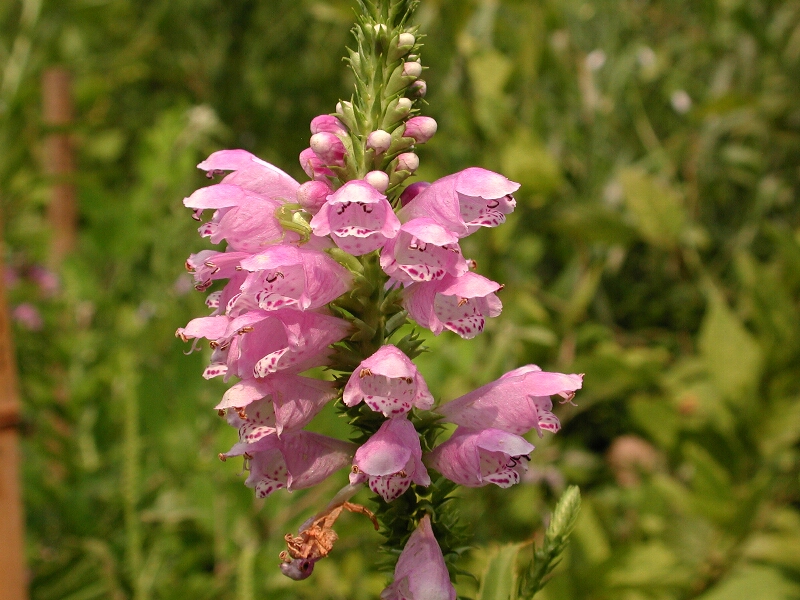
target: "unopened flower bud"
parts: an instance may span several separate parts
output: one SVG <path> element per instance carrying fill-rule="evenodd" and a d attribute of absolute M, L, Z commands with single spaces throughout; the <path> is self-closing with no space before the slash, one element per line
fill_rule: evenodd
<path fill-rule="evenodd" d="M 407 120 L 403 136 L 406 137 L 411 137 L 418 143 L 424 143 L 430 140 L 437 131 L 437 122 L 432 118 L 424 116 L 417 116 Z"/>
<path fill-rule="evenodd" d="M 393 61 L 407 54 L 413 47 L 416 41 L 415 35 L 405 32 L 392 40 L 390 47 L 389 56 L 390 60 Z"/>
<path fill-rule="evenodd" d="M 422 98 L 426 96 L 427 90 L 427 85 L 425 81 L 421 79 L 418 79 L 409 86 L 408 91 L 409 96 L 416 98 Z"/>
<path fill-rule="evenodd" d="M 425 189 L 431 185 L 429 182 L 422 181 L 418 181 L 407 186 L 400 197 L 401 206 L 404 206 Z"/>
<path fill-rule="evenodd" d="M 390 102 L 387 108 L 383 121 L 381 125 L 383 129 L 389 129 L 407 116 L 411 110 L 412 106 L 412 101 L 408 98 L 400 98 Z"/>
<path fill-rule="evenodd" d="M 341 101 L 337 103 L 335 111 L 343 123 L 351 130 L 355 129 L 357 122 L 352 103 L 348 101 Z"/>
<path fill-rule="evenodd" d="M 397 158 L 397 171 L 407 171 L 411 173 L 415 172 L 419 166 L 419 157 L 413 152 L 401 153 Z"/>
<path fill-rule="evenodd" d="M 403 66 L 403 76 L 410 77 L 418 78 L 422 73 L 422 66 L 419 62 L 411 61 L 409 62 L 405 62 Z"/>
<path fill-rule="evenodd" d="M 364 176 L 364 180 L 378 191 L 384 193 L 388 187 L 389 183 L 389 176 L 385 172 L 376 170 L 368 173 Z"/>
<path fill-rule="evenodd" d="M 301 152 L 299 159 L 301 166 L 307 175 L 313 179 L 323 179 L 326 177 L 331 177 L 335 175 L 332 171 L 325 166 L 325 165 L 311 148 L 307 148 Z"/>
<path fill-rule="evenodd" d="M 399 35 L 398 40 L 398 46 L 403 47 L 407 46 L 410 47 L 414 45 L 416 40 L 414 35 L 410 33 L 404 32 Z"/>
<path fill-rule="evenodd" d="M 310 129 L 312 134 L 316 134 L 321 132 L 338 133 L 347 133 L 347 129 L 339 119 L 331 115 L 320 115 L 311 120 Z"/>
<path fill-rule="evenodd" d="M 388 132 L 379 129 L 370 133 L 367 139 L 366 147 L 374 150 L 378 154 L 382 154 L 390 147 L 392 139 L 390 134 Z"/>
<path fill-rule="evenodd" d="M 327 166 L 343 166 L 344 162 L 345 148 L 343 143 L 334 133 L 325 132 L 313 134 L 310 140 L 310 147 L 323 163 Z"/>
<path fill-rule="evenodd" d="M 333 193 L 331 186 L 326 181 L 309 181 L 304 183 L 298 188 L 296 197 L 298 202 L 304 209 L 313 214 L 316 214 L 325 202 L 327 197 Z"/>

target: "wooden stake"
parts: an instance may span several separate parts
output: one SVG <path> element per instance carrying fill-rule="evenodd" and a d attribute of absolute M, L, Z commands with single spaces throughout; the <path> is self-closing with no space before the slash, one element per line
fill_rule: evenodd
<path fill-rule="evenodd" d="M 20 413 L 15 360 L 10 328 L 10 319 L 5 294 L 3 248 L 0 238 L 0 599 L 5 600 L 28 600 L 28 585 L 24 554 L 24 523 L 19 468 L 18 428 Z M 0 220 L 0 232 L 3 224 Z"/>
<path fill-rule="evenodd" d="M 52 195 L 48 210 L 48 219 L 52 233 L 49 261 L 50 267 L 56 269 L 61 263 L 66 254 L 74 249 L 76 241 L 77 218 L 76 201 L 76 191 L 73 179 L 75 169 L 72 143 L 69 133 L 69 128 L 73 121 L 73 106 L 71 94 L 71 75 L 66 69 L 59 67 L 52 67 L 45 70 L 42 77 L 43 117 L 44 124 L 52 130 L 46 139 L 45 154 L 45 170 L 52 178 Z"/>

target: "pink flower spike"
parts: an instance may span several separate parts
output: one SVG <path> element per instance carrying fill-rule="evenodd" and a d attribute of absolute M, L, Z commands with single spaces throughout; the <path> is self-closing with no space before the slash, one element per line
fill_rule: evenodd
<path fill-rule="evenodd" d="M 435 538 L 431 525 L 430 517 L 426 514 L 410 537 L 399 557 L 394 574 L 393 583 L 381 592 L 380 600 L 456 600 L 456 591 L 450 580 L 448 571 L 439 545 Z"/>
<path fill-rule="evenodd" d="M 459 277 L 446 275 L 440 280 L 411 284 L 404 292 L 404 305 L 410 315 L 418 324 L 431 330 L 435 335 L 439 335 L 445 328 L 454 332 L 465 339 L 471 339 L 484 330 L 485 317 L 497 317 L 502 309 L 502 304 L 494 292 L 502 288 L 499 284 L 477 274 L 468 271 Z"/>
<path fill-rule="evenodd" d="M 343 143 L 335 134 L 327 132 L 321 132 L 313 135 L 310 140 L 310 147 L 322 162 L 325 166 L 344 166 L 344 158 L 346 151 Z"/>
<path fill-rule="evenodd" d="M 400 215 L 404 222 L 417 217 L 428 217 L 432 218 L 461 237 L 471 234 L 482 226 L 493 227 L 505 222 L 505 215 L 514 211 L 515 201 L 511 195 L 521 186 L 501 175 L 485 169 L 473 167 L 435 181 L 402 209 Z"/>
<path fill-rule="evenodd" d="M 325 180 L 326 177 L 334 177 L 335 173 L 329 169 L 319 157 L 315 153 L 312 148 L 307 148 L 300 153 L 299 157 L 300 165 L 308 176 L 315 180 Z"/>
<path fill-rule="evenodd" d="M 351 486 L 367 480 L 371 490 L 383 497 L 386 502 L 390 502 L 404 493 L 409 487 L 412 481 L 416 484 L 426 486 L 430 484 L 430 478 L 421 460 L 421 447 L 418 435 L 412 423 L 405 417 L 386 420 L 372 437 L 356 451 L 350 476 Z"/>
<path fill-rule="evenodd" d="M 492 428 L 476 430 L 459 427 L 450 439 L 438 446 L 426 456 L 427 464 L 455 483 L 469 487 L 479 487 L 492 483 L 504 488 L 509 487 L 519 482 L 521 475 L 527 471 L 530 452 L 534 451 L 534 446 L 521 437 L 501 430 Z"/>
<path fill-rule="evenodd" d="M 363 400 L 373 411 L 381 412 L 388 418 L 406 414 L 413 407 L 425 410 L 432 408 L 434 400 L 424 380 L 411 360 L 401 351 L 393 345 L 385 345 L 361 363 L 351 376 L 343 391 L 343 401 L 348 406 L 354 406 Z"/>
<path fill-rule="evenodd" d="M 330 401 L 335 397 L 336 392 L 332 382 L 278 372 L 262 380 L 252 379 L 244 379 L 227 390 L 216 409 L 235 409 L 228 412 L 229 423 L 234 426 L 240 428 L 240 441 L 251 443 L 261 438 L 247 439 L 244 433 L 248 434 L 254 420 L 252 407 L 257 410 L 259 405 L 270 402 L 274 419 L 272 426 L 279 436 L 285 431 L 290 432 L 303 428 Z M 230 423 L 231 415 L 239 419 L 238 424 Z M 245 426 L 249 429 L 243 432 Z"/>
<path fill-rule="evenodd" d="M 248 459 L 250 474 L 244 484 L 255 489 L 257 498 L 264 498 L 276 490 L 284 487 L 290 491 L 312 487 L 349 463 L 356 445 L 325 436 L 305 431 L 286 433 L 281 439 L 274 435 L 267 435 L 252 444 L 237 443 L 223 458 L 246 454 L 252 458 Z"/>
<path fill-rule="evenodd" d="M 403 224 L 397 236 L 387 242 L 382 251 L 380 261 L 381 266 L 387 275 L 398 281 L 408 283 L 441 279 L 448 274 L 458 277 L 468 272 L 468 265 L 461 252 L 457 236 L 431 219 L 419 218 Z"/>
<path fill-rule="evenodd" d="M 322 132 L 326 132 L 336 134 L 347 134 L 347 129 L 339 119 L 331 115 L 320 115 L 311 120 L 310 126 L 311 134 L 316 134 Z"/>
<path fill-rule="evenodd" d="M 534 428 L 541 438 L 543 429 L 555 433 L 560 429 L 560 422 L 552 412 L 551 395 L 557 395 L 570 400 L 582 386 L 582 375 L 545 372 L 535 365 L 528 365 L 506 373 L 502 377 L 442 406 L 437 410 L 450 422 L 469 428 L 491 427 L 521 436 Z"/>
<path fill-rule="evenodd" d="M 403 136 L 413 138 L 415 142 L 421 144 L 427 142 L 433 137 L 437 130 L 437 123 L 433 118 L 422 116 L 418 116 L 410 118 L 406 123 Z"/>
<path fill-rule="evenodd" d="M 363 180 L 355 180 L 347 182 L 328 198 L 326 203 L 312 219 L 310 224 L 315 235 L 320 236 L 330 235 L 339 248 L 356 256 L 365 254 L 383 246 L 387 240 L 396 236 L 400 228 L 400 223 L 385 196 Z"/>
<path fill-rule="evenodd" d="M 240 261 L 241 268 L 250 272 L 241 287 L 242 297 L 247 299 L 248 305 L 252 304 L 264 310 L 276 310 L 282 308 L 312 309 L 324 306 L 347 291 L 351 287 L 352 279 L 350 272 L 323 252 L 285 245 L 271 246 L 259 254 L 247 256 Z"/>

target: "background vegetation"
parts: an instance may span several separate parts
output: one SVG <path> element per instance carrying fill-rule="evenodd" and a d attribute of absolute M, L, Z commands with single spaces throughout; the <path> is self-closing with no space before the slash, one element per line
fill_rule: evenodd
<path fill-rule="evenodd" d="M 787 599 L 800 597 L 800 170 L 800 3 L 795 0 L 424 0 L 416 18 L 425 33 L 429 113 L 439 121 L 439 135 L 421 151 L 421 178 L 429 180 L 475 164 L 500 171 L 523 184 L 510 223 L 467 239 L 465 254 L 477 258 L 482 273 L 504 283 L 504 311 L 476 341 L 432 337 L 420 367 L 436 397 L 449 400 L 524 363 L 587 375 L 575 407 L 561 406 L 562 433 L 537 443 L 528 480 L 510 491 L 491 488 L 463 494 L 462 513 L 474 527 L 476 546 L 540 538 L 554 499 L 570 482 L 581 485 L 584 507 L 569 549 L 542 599 Z M 19 321 L 15 333 L 24 402 L 24 482 L 32 598 L 39 600 L 142 599 L 376 598 L 387 579 L 372 568 L 378 542 L 365 519 L 344 517 L 336 552 L 305 583 L 288 581 L 276 569 L 283 536 L 320 507 L 344 481 L 344 474 L 313 490 L 254 501 L 235 465 L 215 458 L 232 443 L 232 433 L 212 409 L 224 387 L 200 378 L 204 356 L 184 356 L 173 331 L 206 308 L 183 272 L 184 258 L 205 246 L 180 200 L 205 181 L 193 166 L 210 152 L 225 147 L 244 147 L 302 179 L 296 156 L 308 144 L 308 121 L 350 94 L 351 81 L 341 60 L 353 18 L 350 0 L 18 0 L 0 3 L 0 191 L 12 303 L 36 306 L 44 322 Z M 64 65 L 73 73 L 80 223 L 78 248 L 61 267 L 57 291 L 33 280 L 46 259 L 49 233 L 44 215 L 50 182 L 45 173 L 39 77 L 51 65 Z M 315 421 L 318 430 L 343 434 L 342 425 L 330 410 Z M 487 553 L 478 549 L 463 566 L 479 574 Z M 459 593 L 474 597 L 476 584 L 462 576 Z"/>

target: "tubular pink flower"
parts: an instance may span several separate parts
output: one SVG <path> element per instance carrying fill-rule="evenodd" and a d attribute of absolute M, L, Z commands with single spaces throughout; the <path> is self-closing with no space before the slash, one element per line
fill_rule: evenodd
<path fill-rule="evenodd" d="M 321 482 L 331 474 L 349 464 L 356 445 L 325 436 L 305 431 L 298 431 L 286 434 L 280 438 L 275 435 L 267 435 L 250 444 L 238 443 L 227 453 L 220 457 L 225 458 L 247 454 L 248 458 L 250 474 L 245 483 L 246 487 L 254 488 L 258 498 L 264 498 L 276 490 L 284 487 L 289 491 L 307 488 Z"/>
<path fill-rule="evenodd" d="M 424 143 L 428 141 L 433 137 L 437 130 L 437 122 L 432 118 L 424 116 L 414 116 L 406 122 L 405 128 L 403 136 L 413 138 L 416 143 Z"/>
<path fill-rule="evenodd" d="M 471 339 L 483 330 L 486 317 L 497 317 L 502 309 L 502 304 L 494 292 L 501 288 L 500 284 L 472 272 L 466 272 L 458 278 L 447 274 L 440 280 L 415 283 L 406 288 L 404 292 L 404 305 L 410 315 L 418 324 L 431 330 L 435 335 L 439 335 L 445 328 L 454 332 L 465 339 Z"/>
<path fill-rule="evenodd" d="M 310 146 L 313 151 L 325 166 L 344 166 L 344 158 L 346 151 L 343 143 L 335 134 L 327 132 L 320 132 L 311 136 L 310 142 Z"/>
<path fill-rule="evenodd" d="M 289 308 L 276 311 L 250 311 L 263 313 L 267 316 L 256 323 L 246 333 L 232 338 L 227 361 L 229 372 L 244 379 L 261 378 L 278 371 L 296 372 L 324 364 L 327 359 L 327 346 L 342 339 L 350 331 L 350 324 L 346 321 L 333 317 L 310 311 L 300 312 Z"/>
<path fill-rule="evenodd" d="M 320 236 L 330 235 L 339 248 L 356 256 L 365 254 L 383 246 L 387 240 L 396 236 L 400 228 L 400 223 L 385 195 L 379 192 L 365 181 L 354 180 L 347 182 L 327 199 L 326 203 L 312 219 L 310 224 L 315 235 Z"/>
<path fill-rule="evenodd" d="M 514 211 L 515 201 L 511 195 L 521 186 L 501 175 L 481 168 L 473 167 L 440 179 L 434 182 L 426 189 L 420 193 L 400 211 L 400 217 L 404 221 L 419 217 L 427 217 L 432 218 L 461 237 L 471 234 L 481 226 L 492 227 L 501 224 L 505 221 L 505 215 Z"/>
<path fill-rule="evenodd" d="M 197 216 L 205 209 L 216 209 L 212 220 L 199 228 L 201 236 L 210 238 L 211 242 L 216 244 L 225 239 L 228 243 L 228 248 L 233 251 L 254 252 L 266 246 L 286 241 L 291 242 L 297 241 L 299 237 L 296 233 L 284 231 L 274 214 L 284 201 L 249 191 L 242 187 L 228 183 L 221 183 L 199 189 L 183 201 L 184 205 L 194 209 Z M 290 197 L 294 198 L 295 188 Z"/>
<path fill-rule="evenodd" d="M 436 540 L 431 526 L 430 517 L 426 514 L 410 537 L 399 557 L 395 570 L 393 583 L 381 592 L 380 600 L 456 600 L 456 591 L 450 580 L 448 571 L 440 547 Z"/>
<path fill-rule="evenodd" d="M 407 186 L 402 193 L 400 198 L 401 206 L 405 206 L 420 193 L 431 185 L 429 182 L 422 181 L 418 181 Z"/>
<path fill-rule="evenodd" d="M 416 484 L 426 486 L 430 484 L 430 479 L 426 469 L 421 460 L 422 453 L 418 435 L 412 423 L 404 417 L 387 419 L 370 439 L 356 451 L 350 476 L 350 484 L 354 485 L 368 480 L 370 489 L 383 497 L 386 502 L 390 502 L 404 493 L 409 487 L 412 481 Z"/>
<path fill-rule="evenodd" d="M 437 411 L 449 421 L 465 427 L 474 429 L 490 427 L 521 435 L 535 428 L 540 438 L 543 430 L 555 433 L 560 429 L 560 422 L 552 412 L 551 395 L 558 395 L 567 400 L 571 400 L 577 390 L 582 387 L 582 375 L 545 372 L 535 365 L 528 365 L 506 373 L 502 377 L 440 407 Z"/>
<path fill-rule="evenodd" d="M 304 310 L 322 307 L 348 290 L 352 282 L 352 277 L 349 271 L 323 252 L 285 245 L 271 246 L 259 254 L 248 256 L 240 260 L 240 268 L 249 273 L 241 287 L 240 298 L 248 308 L 254 306 L 266 310 L 274 310 L 284 308 L 295 308 Z M 235 298 L 231 305 L 237 304 Z"/>
<path fill-rule="evenodd" d="M 457 236 L 431 219 L 419 218 L 410 221 L 402 225 L 397 236 L 387 242 L 382 251 L 380 261 L 381 266 L 387 275 L 398 281 L 409 283 L 441 279 L 447 274 L 459 277 L 468 272 L 468 265 L 461 252 Z"/>
<path fill-rule="evenodd" d="M 232 278 L 236 273 L 241 260 L 250 256 L 252 253 L 231 251 L 225 252 L 219 252 L 211 250 L 204 250 L 198 253 L 190 255 L 186 262 L 186 268 L 192 274 L 195 281 L 195 288 L 200 291 L 207 289 L 215 280 Z"/>
<path fill-rule="evenodd" d="M 467 487 L 479 487 L 492 483 L 504 488 L 518 483 L 521 475 L 527 471 L 530 452 L 534 451 L 534 446 L 519 436 L 497 429 L 490 428 L 477 430 L 459 427 L 449 440 L 438 446 L 426 456 L 426 463 L 452 481 Z"/>
<path fill-rule="evenodd" d="M 205 161 L 198 164 L 198 168 L 207 171 L 207 175 L 211 177 L 225 171 L 234 171 L 222 179 L 222 184 L 233 185 L 266 198 L 277 200 L 283 203 L 292 201 L 299 185 L 293 178 L 280 169 L 244 150 L 223 150 L 212 153 Z"/>
<path fill-rule="evenodd" d="M 349 131 L 340 120 L 334 116 L 330 115 L 320 115 L 311 120 L 310 126 L 311 134 L 316 134 L 322 132 L 326 132 L 336 134 L 345 134 Z"/>
<path fill-rule="evenodd" d="M 326 177 L 334 177 L 335 175 L 316 154 L 312 148 L 306 148 L 299 156 L 300 164 L 306 174 L 311 178 L 315 180 L 325 180 Z"/>
<path fill-rule="evenodd" d="M 262 379 L 246 379 L 237 383 L 226 391 L 216 409 L 228 409 L 228 422 L 239 429 L 241 443 L 252 443 L 269 433 L 268 429 L 272 428 L 280 437 L 284 431 L 291 432 L 302 428 L 330 401 L 336 396 L 336 390 L 332 382 L 279 372 Z M 270 415 L 270 420 L 261 423 L 258 419 L 263 419 L 263 415 Z"/>
<path fill-rule="evenodd" d="M 302 207 L 313 215 L 317 213 L 324 204 L 328 195 L 333 194 L 333 189 L 327 181 L 312 180 L 301 184 L 297 193 L 297 201 Z"/>
<path fill-rule="evenodd" d="M 381 412 L 387 417 L 394 417 L 405 414 L 413 407 L 425 410 L 432 408 L 434 400 L 424 380 L 411 360 L 400 350 L 392 345 L 384 345 L 370 357 L 361 362 L 358 368 L 353 372 L 344 389 L 343 400 L 347 406 L 354 406 L 363 401 L 374 411 Z"/>

